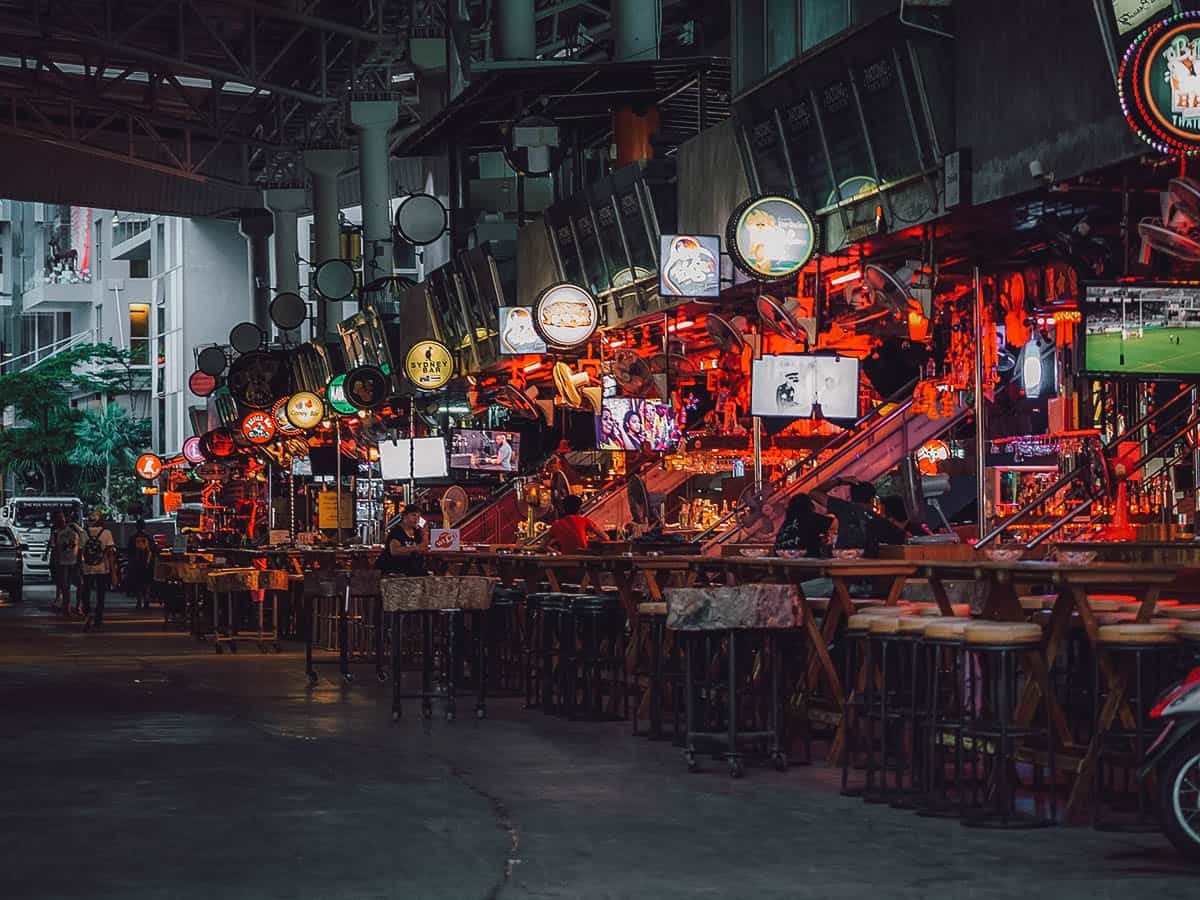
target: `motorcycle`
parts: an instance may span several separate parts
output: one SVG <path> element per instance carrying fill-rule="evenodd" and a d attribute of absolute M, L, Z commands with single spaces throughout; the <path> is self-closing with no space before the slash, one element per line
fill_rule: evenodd
<path fill-rule="evenodd" d="M 1138 772 L 1138 778 L 1143 779 L 1153 772 L 1157 781 L 1157 804 L 1162 825 L 1169 840 L 1181 854 L 1200 863 L 1200 668 L 1193 668 L 1186 678 L 1163 695 L 1150 712 L 1150 719 L 1164 722 L 1164 727 L 1147 753 L 1146 760 Z"/>

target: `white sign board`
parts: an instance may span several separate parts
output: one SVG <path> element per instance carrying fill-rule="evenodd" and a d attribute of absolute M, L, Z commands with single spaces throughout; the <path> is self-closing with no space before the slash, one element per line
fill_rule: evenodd
<path fill-rule="evenodd" d="M 435 552 L 454 552 L 461 550 L 461 534 L 459 529 L 453 528 L 449 529 L 435 528 L 430 531 L 429 550 Z"/>

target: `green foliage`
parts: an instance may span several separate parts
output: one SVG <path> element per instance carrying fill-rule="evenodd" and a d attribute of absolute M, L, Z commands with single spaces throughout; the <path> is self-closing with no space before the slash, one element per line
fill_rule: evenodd
<path fill-rule="evenodd" d="M 20 482 L 28 484 L 27 473 L 37 473 L 40 488 L 53 493 L 62 490 L 61 468 L 68 463 L 107 473 L 105 482 L 111 490 L 111 468 L 122 466 L 129 452 L 140 448 L 149 442 L 149 422 L 133 419 L 115 404 L 100 413 L 83 413 L 70 407 L 70 398 L 81 393 L 126 394 L 140 386 L 136 382 L 140 375 L 131 369 L 129 351 L 106 344 L 86 344 L 66 350 L 26 370 L 0 376 L 0 392 L 4 405 L 14 407 L 20 424 L 15 428 L 0 431 L 0 469 L 15 472 Z"/>

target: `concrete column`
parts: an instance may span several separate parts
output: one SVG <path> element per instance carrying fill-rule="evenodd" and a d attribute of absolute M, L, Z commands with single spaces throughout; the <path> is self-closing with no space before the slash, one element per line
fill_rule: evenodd
<path fill-rule="evenodd" d="M 351 165 L 352 155 L 349 150 L 338 148 L 307 149 L 304 153 L 304 164 L 311 176 L 314 223 L 315 251 L 314 266 L 341 256 L 338 187 L 338 176 Z M 336 323 L 345 317 L 340 302 L 317 301 L 316 306 L 316 320 L 313 334 L 331 339 L 336 338 Z"/>
<path fill-rule="evenodd" d="M 611 20 L 614 37 L 614 55 L 616 61 L 637 60 L 654 60 L 658 58 L 661 20 L 660 0 L 612 0 Z"/>
<path fill-rule="evenodd" d="M 350 102 L 350 120 L 358 128 L 359 168 L 362 200 L 364 284 L 368 284 L 382 277 L 390 277 L 393 268 L 392 225 L 390 207 L 391 187 L 388 134 L 397 121 L 398 102 L 394 100 L 366 100 Z"/>
<path fill-rule="evenodd" d="M 492 55 L 495 60 L 512 60 L 533 59 L 536 52 L 535 46 L 536 31 L 535 8 L 534 0 L 494 0 L 493 9 Z"/>
<path fill-rule="evenodd" d="M 247 241 L 249 254 L 249 266 L 251 290 L 250 319 L 264 331 L 270 331 L 269 305 L 271 297 L 270 256 L 269 240 L 273 231 L 273 221 L 270 211 L 261 208 L 241 209 L 239 220 L 239 231 Z"/>
<path fill-rule="evenodd" d="M 297 224 L 299 214 L 307 206 L 307 191 L 299 187 L 267 189 L 263 191 L 264 203 L 272 211 L 274 223 L 274 241 L 275 273 L 273 296 L 280 293 L 300 293 Z"/>

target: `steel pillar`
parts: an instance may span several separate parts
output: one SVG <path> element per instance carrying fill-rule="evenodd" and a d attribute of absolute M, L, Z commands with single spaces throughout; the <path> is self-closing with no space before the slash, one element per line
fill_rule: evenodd
<path fill-rule="evenodd" d="M 658 58 L 661 23 L 660 0 L 613 0 L 611 17 L 614 36 L 614 56 L 617 61 L 638 60 L 654 60 Z"/>
<path fill-rule="evenodd" d="M 399 104 L 394 100 L 368 100 L 350 102 L 350 120 L 358 128 L 359 167 L 362 201 L 363 235 L 363 285 L 369 284 L 382 277 L 391 277 L 393 269 L 392 225 L 390 207 L 391 194 L 388 132 L 396 124 Z"/>
<path fill-rule="evenodd" d="M 271 296 L 270 257 L 269 240 L 274 229 L 272 215 L 268 210 L 261 208 L 241 209 L 239 220 L 239 230 L 248 243 L 251 296 L 250 320 L 267 333 L 270 329 L 269 307 Z"/>
<path fill-rule="evenodd" d="M 340 205 L 338 195 L 338 177 L 352 163 L 352 154 L 346 149 L 323 148 L 306 150 L 304 154 L 304 165 L 311 175 L 315 247 L 314 267 L 341 256 L 340 235 Z M 317 301 L 316 306 L 316 317 L 314 336 L 336 337 L 336 323 L 344 317 L 341 302 Z"/>
<path fill-rule="evenodd" d="M 510 60 L 533 59 L 536 53 L 535 12 L 535 0 L 496 0 L 493 4 L 494 24 L 492 46 L 492 57 L 497 60 Z"/>
<path fill-rule="evenodd" d="M 299 293 L 299 261 L 297 227 L 298 214 L 307 206 L 307 193 L 302 187 L 268 189 L 263 191 L 264 204 L 272 211 L 274 225 L 275 289 L 272 295 L 280 293 Z"/>

